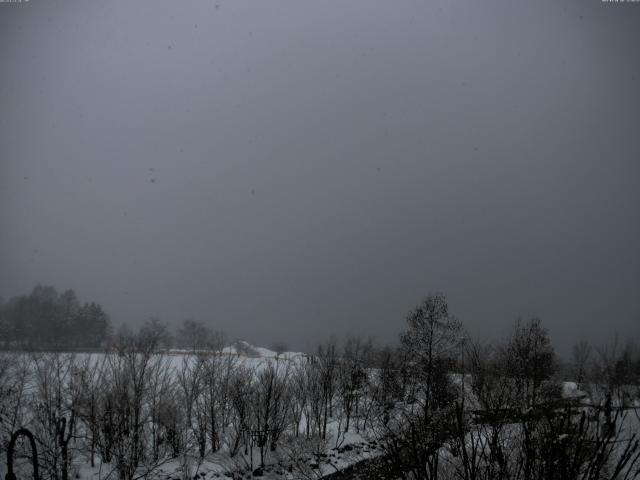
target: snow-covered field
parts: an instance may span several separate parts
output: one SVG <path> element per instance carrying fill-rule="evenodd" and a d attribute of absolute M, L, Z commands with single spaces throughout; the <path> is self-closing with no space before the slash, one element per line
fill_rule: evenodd
<path fill-rule="evenodd" d="M 144 382 L 167 381 L 170 388 L 146 391 L 142 407 L 145 423 L 142 428 L 150 452 L 157 442 L 164 454 L 151 465 L 140 468 L 134 477 L 165 479 L 174 478 L 239 478 L 243 475 L 261 475 L 267 478 L 318 478 L 343 469 L 360 461 L 380 455 L 381 451 L 366 429 L 359 428 L 361 421 L 354 414 L 347 432 L 339 403 L 335 399 L 320 408 L 331 408 L 332 416 L 326 411 L 326 427 L 317 422 L 323 412 L 315 411 L 315 421 L 311 419 L 310 392 L 319 385 L 299 385 L 292 395 L 293 383 L 302 379 L 300 373 L 308 369 L 311 361 L 307 354 L 296 352 L 278 352 L 237 342 L 219 351 L 172 350 L 152 355 Z M 117 478 L 119 473 L 115 452 L 110 462 L 102 462 L 104 446 L 90 445 L 97 436 L 95 443 L 105 443 L 104 432 L 90 425 L 91 418 L 78 412 L 87 405 L 87 394 L 95 394 L 91 399 L 98 408 L 109 396 L 113 382 L 123 380 L 110 376 L 113 369 L 120 368 L 128 375 L 128 363 L 116 354 L 87 353 L 54 355 L 46 354 L 29 355 L 12 353 L 3 355 L 13 357 L 15 373 L 25 368 L 21 394 L 16 395 L 9 378 L 4 378 L 4 386 L 15 393 L 13 399 L 20 404 L 12 423 L 5 416 L 2 432 L 2 443 L 6 442 L 11 432 L 20 426 L 28 426 L 39 437 L 52 437 L 50 419 L 43 419 L 38 410 L 43 402 L 47 403 L 48 415 L 69 420 L 74 416 L 75 430 L 69 440 L 70 478 L 97 479 Z M 211 393 L 229 396 L 212 405 L 220 409 L 219 445 L 214 449 L 207 445 L 203 456 L 198 452 L 197 425 L 211 423 L 211 418 L 197 415 L 206 409 L 205 400 L 207 383 L 210 379 L 220 391 Z M 192 402 L 189 408 L 191 421 L 179 417 L 183 431 L 179 433 L 166 425 L 172 421 L 163 418 L 162 402 L 176 402 L 186 409 L 184 402 Z M 54 437 L 39 442 L 40 463 L 51 462 L 51 456 L 61 454 Z M 237 405 L 243 398 L 232 396 L 231 387 L 216 382 L 240 380 L 252 385 L 246 389 L 246 406 Z M 261 440 L 260 428 L 277 428 L 271 422 L 281 429 L 276 440 Z M 62 376 L 59 386 L 62 392 L 51 391 L 47 376 Z M 167 445 L 172 434 L 181 436 L 174 451 Z M 6 454 L 0 457 L 0 476 L 6 473 Z M 85 376 L 86 392 L 77 391 L 80 375 Z M 242 408 L 257 410 L 248 418 L 242 418 Z M 279 406 L 267 396 L 283 395 L 278 401 L 287 406 Z M 10 395 L 4 405 L 7 412 L 13 407 Z M 196 386 L 194 375 L 201 375 L 201 383 Z M 22 461 L 18 468 L 28 468 L 28 462 Z M 189 397 L 189 388 L 199 389 Z M 207 373 L 219 375 L 214 381 Z M 272 405 L 261 405 L 271 400 Z M 273 388 L 271 393 L 263 388 Z"/>
<path fill-rule="evenodd" d="M 381 417 L 380 402 L 376 403 L 378 370 L 361 371 L 354 367 L 337 366 L 299 352 L 276 352 L 239 341 L 218 351 L 169 350 L 160 353 L 120 355 L 113 353 L 69 354 L 38 354 L 0 353 L 0 440 L 6 444 L 11 433 L 21 426 L 29 427 L 38 438 L 41 471 L 59 471 L 63 439 L 66 443 L 70 478 L 99 480 L 119 478 L 129 471 L 128 479 L 245 478 L 256 476 L 276 479 L 321 478 L 363 461 L 384 455 L 375 421 Z M 561 382 L 561 397 L 575 400 L 586 407 L 593 403 L 603 404 L 602 390 L 593 385 L 579 386 L 574 382 Z M 480 408 L 472 390 L 470 375 L 451 375 L 452 383 L 463 395 L 470 411 Z M 640 412 L 631 408 L 624 417 L 623 434 L 627 436 L 640 431 Z M 625 407 L 640 407 L 637 386 L 621 391 Z M 6 454 L 0 455 L 0 476 L 6 473 Z M 613 410 L 624 405 L 620 399 L 612 399 Z M 18 467 L 28 471 L 28 463 L 23 460 Z M 139 457 L 131 458 L 137 447 L 141 450 Z"/>

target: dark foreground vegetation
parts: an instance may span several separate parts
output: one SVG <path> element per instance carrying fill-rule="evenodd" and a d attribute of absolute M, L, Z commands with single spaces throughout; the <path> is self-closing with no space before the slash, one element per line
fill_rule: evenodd
<path fill-rule="evenodd" d="M 505 340 L 493 345 L 479 343 L 466 335 L 460 322 L 450 315 L 444 296 L 431 295 L 409 313 L 399 346 L 380 348 L 362 338 L 324 342 L 310 355 L 249 361 L 241 355 L 213 354 L 223 346 L 222 338 L 197 321 L 185 321 L 174 335 L 159 321 L 149 321 L 136 333 L 124 329 L 113 335 L 86 337 L 108 348 L 101 354 L 37 353 L 0 353 L 0 443 L 3 455 L 12 432 L 25 425 L 36 435 L 42 479 L 70 480 L 83 467 L 102 478 L 193 478 L 197 475 L 239 478 L 266 475 L 294 478 L 316 478 L 329 473 L 333 478 L 482 479 L 640 479 L 640 350 L 631 343 L 594 347 L 582 341 L 575 346 L 572 361 L 561 362 L 554 353 L 548 334 L 538 319 L 517 322 Z M 3 307 L 3 321 L 26 318 L 38 325 L 35 305 L 44 305 L 64 313 L 63 305 L 75 304 L 76 316 L 55 318 L 79 319 L 81 307 L 66 292 L 59 296 L 40 286 L 30 296 L 12 300 Z M 356 435 L 376 457 L 337 473 L 336 453 L 353 449 L 348 444 Z M 192 353 L 178 357 L 161 353 L 176 343 Z M 21 344 L 20 337 L 13 336 L 8 344 Z M 217 471 L 205 466 L 217 463 L 224 466 Z M 18 453 L 27 456 L 22 444 Z"/>

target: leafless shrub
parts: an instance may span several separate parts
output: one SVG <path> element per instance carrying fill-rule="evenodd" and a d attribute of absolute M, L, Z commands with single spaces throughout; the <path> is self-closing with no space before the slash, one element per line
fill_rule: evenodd
<path fill-rule="evenodd" d="M 368 383 L 368 379 L 367 368 L 371 362 L 371 358 L 373 347 L 371 340 L 365 341 L 358 337 L 350 337 L 345 343 L 343 355 L 338 363 L 337 376 L 338 395 L 340 400 L 341 411 L 341 415 L 345 420 L 344 428 L 345 432 L 349 431 L 352 417 L 356 415 L 356 431 L 359 430 L 358 418 L 360 411 L 363 396 Z"/>
<path fill-rule="evenodd" d="M 12 433 L 26 423 L 27 408 L 26 401 L 28 386 L 32 371 L 31 357 L 29 355 L 0 352 L 0 448 L 6 451 Z"/>
<path fill-rule="evenodd" d="M 207 437 L 211 449 L 214 453 L 220 449 L 227 432 L 229 422 L 232 414 L 231 387 L 232 381 L 238 362 L 237 358 L 231 355 L 216 354 L 201 357 L 202 365 L 202 394 L 196 399 L 195 413 L 199 428 L 199 444 L 201 455 L 206 449 Z"/>
<path fill-rule="evenodd" d="M 68 480 L 70 468 L 73 459 L 70 443 L 75 433 L 80 392 L 75 357 L 71 354 L 51 353 L 33 354 L 34 378 L 34 393 L 31 399 L 31 410 L 34 415 L 32 424 L 39 448 L 40 467 L 44 476 L 53 479 Z"/>

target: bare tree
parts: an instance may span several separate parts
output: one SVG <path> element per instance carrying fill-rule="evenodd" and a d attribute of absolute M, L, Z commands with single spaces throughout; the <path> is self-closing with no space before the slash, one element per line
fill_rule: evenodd
<path fill-rule="evenodd" d="M 407 316 L 407 330 L 401 335 L 402 349 L 402 369 L 406 371 L 406 397 L 378 426 L 382 443 L 391 465 L 395 465 L 397 475 L 409 473 L 413 478 L 432 480 L 438 478 L 439 472 L 440 451 L 453 434 L 455 419 L 455 402 L 457 394 L 448 372 L 455 366 L 461 345 L 462 331 L 460 323 L 450 315 L 446 301 L 442 294 L 430 295 Z"/>
<path fill-rule="evenodd" d="M 46 474 L 52 479 L 68 480 L 72 459 L 69 444 L 75 432 L 80 391 L 77 378 L 75 358 L 72 354 L 50 353 L 33 355 L 35 391 L 32 399 L 33 403 L 32 408 L 34 415 L 33 425 L 35 429 L 35 435 L 40 446 L 40 455 Z"/>
<path fill-rule="evenodd" d="M 611 396 L 614 403 L 620 406 L 629 407 L 633 401 L 632 396 L 631 386 L 640 382 L 636 371 L 634 373 L 634 363 L 638 364 L 638 360 L 634 360 L 634 358 L 640 358 L 640 351 L 631 340 L 627 341 L 625 345 L 621 347 L 617 335 L 609 345 L 602 346 L 596 349 L 597 353 L 595 360 L 595 381 L 604 387 L 605 395 Z"/>
<path fill-rule="evenodd" d="M 591 359 L 592 349 L 591 345 L 585 340 L 581 340 L 575 344 L 572 349 L 572 373 L 576 382 L 581 386 L 587 378 L 589 363 Z"/>
<path fill-rule="evenodd" d="M 232 430 L 229 442 L 229 450 L 232 457 L 236 455 L 241 444 L 245 446 L 245 453 L 248 453 L 249 441 L 248 435 L 251 429 L 251 417 L 250 400 L 252 393 L 254 372 L 244 365 L 240 365 L 234 371 L 230 383 L 230 399 L 232 406 L 232 413 L 233 417 L 231 422 Z"/>
<path fill-rule="evenodd" d="M 193 468 L 192 453 L 197 444 L 199 455 L 199 465 L 204 457 L 206 450 L 206 423 L 194 421 L 194 416 L 196 412 L 196 403 L 202 394 L 203 384 L 204 360 L 200 357 L 184 356 L 180 367 L 177 372 L 177 387 L 179 401 L 184 413 L 183 418 L 184 422 L 180 427 L 179 433 L 182 438 L 181 443 L 183 447 L 181 458 L 182 476 L 185 480 L 193 477 L 192 466 Z"/>
<path fill-rule="evenodd" d="M 217 344 L 219 340 L 218 336 L 203 322 L 191 319 L 185 319 L 177 330 L 176 341 L 178 347 L 188 349 L 194 352 L 202 350 L 208 349 Z"/>
<path fill-rule="evenodd" d="M 332 381 L 330 376 L 335 368 L 330 366 L 330 360 L 326 359 L 323 361 L 317 357 L 310 357 L 304 368 L 305 372 L 305 382 L 306 402 L 303 407 L 303 411 L 306 422 L 305 430 L 307 439 L 317 435 L 326 439 L 326 424 L 331 402 L 329 397 L 332 389 L 330 385 Z"/>
<path fill-rule="evenodd" d="M 534 317 L 525 323 L 518 318 L 512 334 L 504 346 L 500 348 L 505 375 L 513 379 L 514 383 L 512 389 L 514 400 L 526 408 L 533 406 L 540 402 L 549 400 L 548 396 L 557 397 L 560 393 L 558 384 L 549 383 L 557 368 L 557 360 L 547 330 L 543 328 L 540 319 Z"/>
<path fill-rule="evenodd" d="M 138 477 L 150 474 L 168 459 L 162 458 L 155 459 L 153 454 L 149 450 L 149 428 L 153 417 L 149 399 L 164 392 L 150 390 L 160 384 L 152 381 L 156 371 L 169 368 L 167 358 L 155 353 L 166 337 L 166 328 L 154 320 L 141 327 L 139 334 L 132 338 L 122 338 L 120 343 L 116 344 L 117 353 L 108 356 L 108 375 L 103 416 L 105 426 L 104 431 L 105 437 L 109 438 L 110 448 L 116 463 L 116 469 L 121 480 L 133 480 Z"/>
<path fill-rule="evenodd" d="M 267 451 L 275 451 L 278 439 L 287 426 L 290 419 L 290 411 L 289 398 L 287 394 L 287 380 L 289 364 L 283 366 L 278 362 L 267 361 L 257 373 L 253 394 L 252 410 L 254 418 L 252 431 L 257 438 L 260 451 L 260 466 L 264 468 L 265 455 Z"/>
<path fill-rule="evenodd" d="M 309 363 L 305 361 L 304 363 L 298 363 L 293 366 L 291 375 L 290 386 L 292 396 L 291 407 L 292 420 L 294 425 L 295 437 L 299 437 L 302 420 L 305 418 L 307 425 L 309 420 L 305 415 L 307 408 L 308 400 L 308 381 L 307 372 Z"/>
<path fill-rule="evenodd" d="M 79 396 L 77 404 L 77 413 L 78 417 L 81 421 L 80 427 L 86 443 L 89 449 L 90 465 L 94 468 L 96 453 L 100 445 L 105 446 L 101 433 L 104 425 L 102 423 L 100 417 L 100 400 L 103 392 L 106 369 L 106 356 L 95 357 L 87 356 L 78 362 L 77 376 L 76 380 L 79 386 Z"/>
<path fill-rule="evenodd" d="M 315 366 L 319 367 L 322 407 L 322 418 L 321 422 L 322 434 L 322 438 L 326 440 L 327 432 L 328 419 L 333 416 L 334 401 L 335 395 L 338 367 L 337 346 L 337 342 L 336 338 L 332 336 L 325 343 L 318 346 L 317 353 L 317 358 L 318 362 Z"/>
<path fill-rule="evenodd" d="M 358 415 L 362 396 L 368 381 L 366 368 L 369 361 L 373 347 L 371 339 L 366 342 L 358 337 L 350 337 L 345 343 L 343 355 L 338 364 L 338 388 L 342 410 L 342 414 L 345 419 L 345 432 L 349 431 L 352 415 Z M 356 430 L 358 430 L 358 423 L 356 423 Z"/>
<path fill-rule="evenodd" d="M 25 423 L 27 413 L 26 409 L 27 389 L 31 376 L 32 372 L 31 356 L 19 353 L 4 353 L 0 352 L 0 446 L 5 450 L 12 434 L 17 428 Z"/>
<path fill-rule="evenodd" d="M 218 451 L 222 442 L 231 409 L 230 394 L 230 382 L 237 360 L 234 356 L 222 353 L 223 335 L 213 332 L 209 337 L 206 351 L 200 351 L 197 356 L 200 367 L 200 393 L 195 399 L 194 412 L 197 429 L 196 435 L 200 457 L 204 457 L 207 449 L 207 442 L 211 443 L 211 451 Z"/>

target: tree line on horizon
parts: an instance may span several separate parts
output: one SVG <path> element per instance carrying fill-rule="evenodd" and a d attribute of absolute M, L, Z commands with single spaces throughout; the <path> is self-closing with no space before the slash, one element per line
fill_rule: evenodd
<path fill-rule="evenodd" d="M 45 286 L 37 284 L 29 294 L 12 297 L 6 302 L 0 302 L 0 347 L 7 349 L 97 349 L 103 347 L 111 332 L 110 318 L 101 305 L 93 301 L 81 303 L 74 290 L 68 289 L 60 293 L 52 286 Z"/>
<path fill-rule="evenodd" d="M 83 462 L 106 467 L 121 480 L 149 478 L 170 463 L 178 466 L 174 478 L 193 479 L 211 454 L 224 454 L 233 467 L 232 479 L 262 475 L 265 468 L 288 468 L 300 478 L 318 478 L 318 465 L 332 452 L 339 451 L 351 431 L 375 443 L 382 454 L 372 478 L 444 480 L 488 480 L 497 478 L 519 480 L 607 480 L 640 478 L 640 440 L 637 429 L 640 418 L 640 349 L 632 344 L 593 347 L 584 342 L 577 343 L 572 360 L 563 366 L 556 355 L 547 331 L 538 318 L 516 321 L 510 333 L 501 342 L 485 343 L 473 340 L 450 312 L 444 294 L 429 295 L 409 313 L 397 346 L 380 347 L 360 336 L 338 341 L 335 337 L 318 344 L 315 351 L 294 361 L 276 358 L 255 363 L 234 355 L 207 355 L 206 350 L 222 348 L 221 337 L 199 321 L 185 320 L 175 334 L 159 320 L 149 320 L 135 332 L 124 326 L 112 336 L 109 350 L 97 357 L 58 352 L 0 353 L 0 446 L 5 445 L 17 425 L 29 425 L 42 448 L 42 479 L 70 480 L 74 468 Z M 162 353 L 169 342 L 178 342 L 193 353 L 176 360 Z M 566 380 L 578 382 L 568 393 Z"/>
<path fill-rule="evenodd" d="M 0 296 L 0 348 L 8 349 L 41 350 L 100 350 L 113 348 L 116 343 L 137 337 L 156 336 L 158 350 L 176 348 L 194 351 L 222 348 L 227 340 L 225 333 L 214 329 L 203 321 L 189 318 L 175 324 L 164 322 L 156 317 L 151 317 L 135 330 L 125 321 L 116 330 L 109 315 L 100 304 L 94 301 L 81 302 L 72 288 L 59 292 L 54 286 L 37 284 L 29 294 L 14 296 L 5 302 Z M 632 337 L 622 344 L 616 335 L 608 345 L 593 345 L 585 340 L 575 342 L 567 359 L 563 358 L 554 351 L 555 368 L 577 382 L 581 382 L 587 374 L 586 364 L 596 356 L 620 356 L 612 374 L 629 378 L 630 371 L 640 372 L 640 356 L 633 358 L 638 346 Z M 279 354 L 289 348 L 285 342 L 274 342 L 270 348 Z M 238 349 L 243 350 L 246 346 L 239 342 L 234 342 Z M 583 365 L 577 369 L 576 364 Z M 523 322 L 519 318 L 516 323 Z"/>

